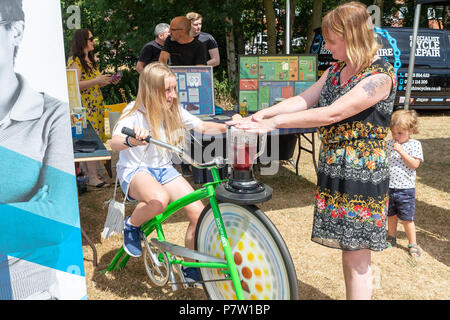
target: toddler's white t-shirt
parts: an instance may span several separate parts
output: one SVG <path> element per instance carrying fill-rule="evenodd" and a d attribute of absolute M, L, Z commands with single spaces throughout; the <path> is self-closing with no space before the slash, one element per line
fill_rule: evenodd
<path fill-rule="evenodd" d="M 394 144 L 394 140 L 390 139 L 387 143 L 389 162 L 389 169 L 390 175 L 389 188 L 400 189 L 407 189 L 415 187 L 416 171 L 408 167 L 403 161 L 399 153 L 393 149 Z M 418 159 L 422 162 L 424 161 L 422 147 L 420 142 L 413 139 L 411 139 L 404 143 L 401 144 L 404 150 L 410 155 Z"/>

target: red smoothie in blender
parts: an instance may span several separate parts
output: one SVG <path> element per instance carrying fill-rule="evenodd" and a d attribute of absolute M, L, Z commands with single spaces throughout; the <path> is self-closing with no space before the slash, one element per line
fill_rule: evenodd
<path fill-rule="evenodd" d="M 234 151 L 233 168 L 236 170 L 250 170 L 250 169 L 252 165 L 256 149 L 256 146 L 252 146 L 248 143 L 243 144 L 239 146 L 236 142 L 234 145 Z"/>

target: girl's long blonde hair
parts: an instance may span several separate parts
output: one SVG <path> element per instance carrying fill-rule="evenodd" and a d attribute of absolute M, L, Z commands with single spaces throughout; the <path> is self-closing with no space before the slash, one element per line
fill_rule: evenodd
<path fill-rule="evenodd" d="M 139 87 L 136 100 L 133 108 L 121 116 L 119 120 L 127 117 L 135 112 L 140 112 L 144 113 L 140 107 L 144 107 L 145 111 L 145 115 L 151 128 L 151 136 L 157 140 L 161 140 L 161 128 L 165 132 L 166 142 L 171 145 L 180 147 L 184 147 L 185 141 L 185 128 L 180 114 L 178 98 L 173 99 L 172 103 L 168 104 L 166 100 L 165 87 L 165 80 L 170 77 L 176 78 L 176 76 L 166 64 L 155 62 L 146 66 L 139 76 Z"/>
<path fill-rule="evenodd" d="M 321 27 L 324 38 L 327 39 L 330 31 L 335 33 L 339 37 L 343 38 L 346 45 L 346 53 L 352 66 L 355 67 L 357 72 L 370 65 L 372 58 L 376 55 L 377 51 L 381 46 L 376 40 L 372 22 L 365 5 L 361 3 L 352 1 L 341 5 L 327 13 L 323 19 Z"/>

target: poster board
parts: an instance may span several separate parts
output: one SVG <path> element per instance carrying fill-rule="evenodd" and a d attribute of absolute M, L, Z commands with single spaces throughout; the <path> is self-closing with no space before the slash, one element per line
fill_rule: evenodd
<path fill-rule="evenodd" d="M 79 85 L 77 71 L 76 69 L 66 69 L 67 81 L 67 88 L 68 92 L 69 104 L 70 113 L 72 114 L 75 107 L 81 109 L 83 124 L 83 128 L 87 128 L 87 121 L 86 108 L 82 105 L 81 98 L 81 94 L 79 89 Z"/>
<path fill-rule="evenodd" d="M 255 112 L 271 106 L 282 100 L 299 94 L 305 90 L 317 80 L 317 55 L 241 55 L 239 58 L 239 104 L 246 98 L 249 112 Z"/>
<path fill-rule="evenodd" d="M 214 93 L 213 82 L 213 72 L 211 66 L 172 66 L 170 67 L 177 77 L 177 89 L 179 101 L 183 108 L 187 110 L 192 114 L 197 115 L 215 115 Z"/>
<path fill-rule="evenodd" d="M 66 71 L 67 79 L 68 95 L 70 111 L 72 112 L 73 108 L 82 108 L 81 97 L 77 75 L 77 73 L 76 69 L 67 69 Z"/>

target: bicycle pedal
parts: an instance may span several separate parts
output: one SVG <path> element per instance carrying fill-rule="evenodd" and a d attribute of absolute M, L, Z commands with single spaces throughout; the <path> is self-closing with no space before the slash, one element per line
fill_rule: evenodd
<path fill-rule="evenodd" d="M 151 249 L 150 245 L 145 236 L 143 236 L 142 239 L 144 242 L 144 244 L 153 262 L 157 267 L 161 267 L 163 265 L 159 259 L 158 258 L 155 252 Z"/>
<path fill-rule="evenodd" d="M 177 291 L 179 290 L 178 283 L 175 282 L 175 278 L 172 274 L 173 274 L 173 271 L 171 275 L 170 278 L 172 282 L 167 283 L 170 285 L 171 285 L 172 289 L 172 291 Z"/>

